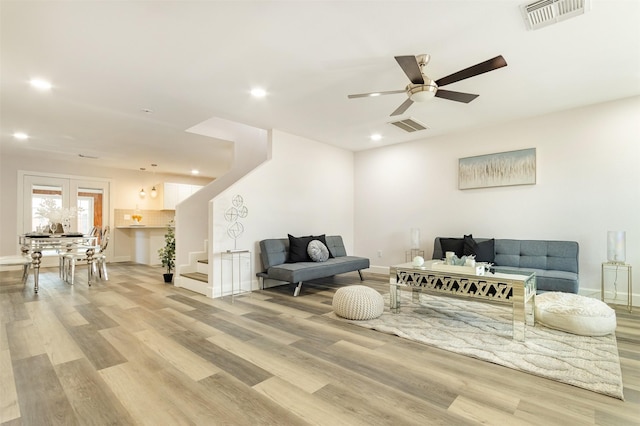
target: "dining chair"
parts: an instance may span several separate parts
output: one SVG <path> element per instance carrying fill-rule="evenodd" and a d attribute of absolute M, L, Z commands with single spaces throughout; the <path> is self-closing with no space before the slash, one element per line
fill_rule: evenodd
<path fill-rule="evenodd" d="M 22 266 L 22 279 L 21 281 L 23 285 L 26 284 L 32 260 L 28 255 L 13 255 L 11 256 L 0 256 L 0 267 L 5 266 Z"/>
<path fill-rule="evenodd" d="M 65 272 L 64 273 L 64 279 L 71 284 L 74 284 L 75 272 L 77 262 L 87 261 L 86 248 L 63 254 L 64 259 L 63 263 Z M 91 274 L 94 276 L 98 275 L 97 270 L 97 260 L 103 257 L 109 240 L 110 228 L 109 226 L 105 226 L 101 231 L 100 228 L 96 228 L 95 233 L 99 238 L 98 244 L 94 248 L 93 261 L 91 265 L 92 269 Z M 104 268 L 104 275 L 106 275 L 106 266 L 104 266 L 104 258 L 101 263 Z M 102 273 L 99 274 L 102 278 Z"/>
<path fill-rule="evenodd" d="M 68 281 L 68 268 L 66 255 L 74 253 L 80 253 L 74 248 L 74 244 L 70 243 L 65 246 L 58 248 L 57 251 L 59 258 L 59 275 L 64 281 Z M 94 225 L 88 235 L 91 237 L 98 237 L 101 232 L 101 228 Z M 96 243 L 96 245 L 96 251 L 98 248 Z"/>
<path fill-rule="evenodd" d="M 106 266 L 106 251 L 108 244 L 110 236 L 110 230 L 109 226 L 106 226 L 101 236 L 100 248 L 99 252 L 94 255 L 94 264 L 96 265 L 99 277 L 107 282 L 108 276 Z"/>

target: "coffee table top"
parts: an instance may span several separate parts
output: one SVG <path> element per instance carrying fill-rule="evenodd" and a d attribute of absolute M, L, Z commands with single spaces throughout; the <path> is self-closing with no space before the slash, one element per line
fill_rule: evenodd
<path fill-rule="evenodd" d="M 442 270 L 434 269 L 433 266 L 436 263 L 440 263 L 443 261 L 434 259 L 435 260 L 425 260 L 423 266 L 418 267 L 414 266 L 412 262 L 394 265 L 393 268 L 405 270 L 426 271 L 432 272 L 438 274 L 443 274 L 464 275 L 476 277 L 481 276 L 465 270 L 464 268 L 460 268 L 460 271 Z M 496 272 L 491 272 L 487 271 L 484 276 L 488 278 L 500 279 L 517 280 L 526 281 L 536 272 L 515 271 L 503 270 Z"/>

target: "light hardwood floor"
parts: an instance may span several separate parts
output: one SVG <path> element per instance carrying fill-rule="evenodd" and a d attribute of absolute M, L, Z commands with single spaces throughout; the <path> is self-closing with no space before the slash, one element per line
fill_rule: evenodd
<path fill-rule="evenodd" d="M 626 398 L 625 402 L 577 388 L 327 318 L 334 292 L 340 286 L 361 283 L 356 272 L 304 285 L 301 296 L 294 299 L 286 285 L 234 298 L 212 299 L 162 283 L 161 269 L 131 264 L 109 264 L 109 282 L 98 282 L 89 288 L 82 270 L 74 287 L 61 282 L 55 269 L 42 270 L 39 296 L 33 294 L 32 277 L 25 289 L 19 282 L 19 272 L 0 272 L 0 425 L 104 425 L 108 424 L 189 425 L 406 425 L 456 424 L 617 425 L 640 424 L 640 314 L 619 309 L 617 334 Z M 366 273 L 364 283 L 382 292 L 388 291 L 387 278 Z"/>

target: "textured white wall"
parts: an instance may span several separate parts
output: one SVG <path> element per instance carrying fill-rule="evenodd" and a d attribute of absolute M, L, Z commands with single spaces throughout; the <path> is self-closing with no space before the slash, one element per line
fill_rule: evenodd
<path fill-rule="evenodd" d="M 640 97 L 621 100 L 457 134 L 360 152 L 355 155 L 355 219 L 356 251 L 361 255 L 370 257 L 373 265 L 384 267 L 405 261 L 405 251 L 410 245 L 410 227 L 421 228 L 421 245 L 429 258 L 431 254 L 435 236 L 460 236 L 471 233 L 479 237 L 574 240 L 580 243 L 580 285 L 583 290 L 600 288 L 600 263 L 606 259 L 606 234 L 608 230 L 627 230 L 627 263 L 636 264 L 634 282 L 640 282 L 640 153 Z M 513 150 L 536 147 L 537 155 L 537 185 L 464 190 L 457 190 L 458 158 Z"/>

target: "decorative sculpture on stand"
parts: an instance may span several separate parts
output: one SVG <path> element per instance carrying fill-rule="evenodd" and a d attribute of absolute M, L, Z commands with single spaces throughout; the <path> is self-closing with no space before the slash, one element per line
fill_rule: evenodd
<path fill-rule="evenodd" d="M 237 220 L 248 217 L 248 208 L 244 205 L 243 196 L 237 195 L 232 198 L 232 206 L 225 211 L 224 215 L 225 219 L 231 224 L 227 228 L 227 235 L 234 240 L 234 249 L 237 249 L 236 244 L 238 239 L 244 231 L 244 227 L 242 223 Z"/>

